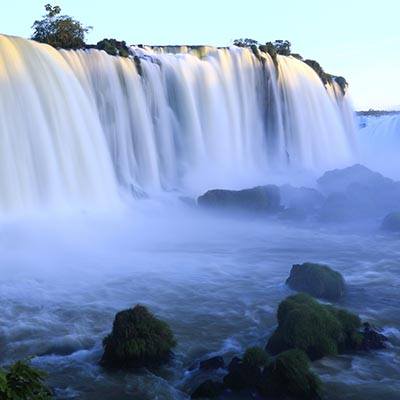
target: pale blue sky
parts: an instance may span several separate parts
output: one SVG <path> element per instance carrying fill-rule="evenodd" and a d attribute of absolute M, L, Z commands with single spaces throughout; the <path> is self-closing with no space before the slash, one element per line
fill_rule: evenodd
<path fill-rule="evenodd" d="M 385 108 L 400 105 L 400 10 L 400 0 L 336 0 L 298 0 L 249 0 L 245 1 L 221 0 L 168 0 L 110 0 L 58 0 L 50 3 L 62 6 L 63 12 L 94 28 L 88 36 L 88 42 L 95 42 L 107 36 L 125 40 L 129 43 L 160 44 L 194 44 L 229 45 L 234 38 L 249 37 L 263 42 L 276 39 L 287 39 L 291 41 L 293 51 L 320 62 L 327 72 L 345 76 L 350 83 L 351 92 L 356 108 L 361 109 L 373 107 Z M 20 0 L 8 1 L 2 0 L 0 17 L 0 33 L 30 37 L 32 22 L 44 13 L 43 5 L 51 1 L 41 0 Z"/>

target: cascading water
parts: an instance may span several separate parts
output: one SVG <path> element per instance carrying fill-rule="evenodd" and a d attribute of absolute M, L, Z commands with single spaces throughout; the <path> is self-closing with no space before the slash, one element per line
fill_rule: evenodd
<path fill-rule="evenodd" d="M 185 193 L 197 193 L 213 186 L 244 186 L 268 181 L 268 176 L 275 171 L 300 170 L 320 170 L 350 163 L 353 156 L 353 138 L 352 113 L 346 99 L 332 86 L 325 88 L 316 73 L 304 63 L 291 57 L 278 56 L 278 70 L 269 55 L 261 53 L 259 59 L 248 49 L 236 48 L 163 49 L 131 48 L 137 59 L 114 57 L 97 50 L 57 51 L 48 46 L 17 38 L 0 36 L 0 90 L 2 171 L 0 209 L 6 211 L 46 205 L 50 203 L 79 201 L 87 204 L 106 203 L 118 197 L 118 187 L 129 192 L 145 191 L 150 194 L 174 190 Z"/>
<path fill-rule="evenodd" d="M 26 210 L 43 206 L 58 207 L 68 204 L 91 203 L 93 207 L 109 205 L 117 199 L 117 187 L 108 151 L 96 111 L 92 106 L 78 81 L 59 52 L 50 47 L 13 37 L 0 36 L 0 194 L 0 210 L 4 213 L 17 210 Z"/>
<path fill-rule="evenodd" d="M 371 116 L 369 117 L 360 117 L 361 127 L 359 133 L 360 150 L 362 157 L 362 162 L 369 167 L 395 179 L 400 179 L 399 155 L 400 151 L 400 114 L 395 114 L 378 117 Z"/>

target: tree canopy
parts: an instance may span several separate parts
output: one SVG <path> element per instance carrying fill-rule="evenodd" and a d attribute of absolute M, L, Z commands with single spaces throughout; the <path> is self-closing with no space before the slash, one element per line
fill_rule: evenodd
<path fill-rule="evenodd" d="M 60 15 L 62 9 L 58 6 L 53 6 L 49 4 L 45 4 L 45 9 L 47 13 L 41 20 L 36 20 L 32 26 L 34 32 L 31 38 L 39 42 L 48 44 L 56 48 L 73 49 L 83 48 L 85 45 L 85 36 L 91 28 L 84 25 L 80 22 L 67 15 Z"/>

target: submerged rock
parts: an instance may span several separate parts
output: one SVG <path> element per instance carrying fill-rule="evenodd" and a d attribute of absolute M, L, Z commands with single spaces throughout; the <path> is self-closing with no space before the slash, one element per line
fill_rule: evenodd
<path fill-rule="evenodd" d="M 220 189 L 210 190 L 198 198 L 198 202 L 199 206 L 224 210 L 239 210 L 249 212 L 259 212 L 272 213 L 281 210 L 279 187 L 272 185 L 268 185 L 266 186 L 260 186 L 249 189 L 239 190 L 224 190 Z"/>
<path fill-rule="evenodd" d="M 396 232 L 400 232 L 400 212 L 392 212 L 385 217 L 382 223 L 382 229 L 387 231 Z"/>
<path fill-rule="evenodd" d="M 225 363 L 223 357 L 221 356 L 217 356 L 201 361 L 199 365 L 199 369 L 204 370 L 212 370 L 216 369 L 223 368 L 225 367 Z"/>
<path fill-rule="evenodd" d="M 371 326 L 368 322 L 363 324 L 364 328 L 362 335 L 361 350 L 377 350 L 386 348 L 385 342 L 388 340 L 386 336 L 378 332 L 374 329 Z"/>
<path fill-rule="evenodd" d="M 268 342 L 266 347 L 268 351 L 275 355 L 287 350 L 297 348 L 305 351 L 311 360 L 319 359 L 328 355 L 334 355 L 352 349 L 357 349 L 360 344 L 361 337 L 358 330 L 362 324 L 358 316 L 341 309 L 336 308 L 332 306 L 321 304 L 307 294 L 301 293 L 293 296 L 290 296 L 280 303 L 277 314 L 278 320 L 278 326 Z"/>
<path fill-rule="evenodd" d="M 315 297 L 328 299 L 329 300 L 338 300 L 345 294 L 345 282 L 341 274 L 338 272 L 325 265 L 313 263 L 294 264 L 286 283 L 291 289 L 302 292 L 305 292 Z"/>
<path fill-rule="evenodd" d="M 224 389 L 224 387 L 223 383 L 209 379 L 204 382 L 197 387 L 191 395 L 192 400 L 193 399 L 202 398 L 215 398 L 219 396 L 223 393 Z"/>
<path fill-rule="evenodd" d="M 103 340 L 104 352 L 101 362 L 103 365 L 121 368 L 131 367 L 154 366 L 158 366 L 168 361 L 172 353 L 172 349 L 176 344 L 173 333 L 167 323 L 157 318 L 145 307 L 137 304 L 134 308 L 121 311 L 117 313 L 114 320 L 112 332 Z"/>
<path fill-rule="evenodd" d="M 288 398 L 309 400 L 321 398 L 321 382 L 317 376 L 311 372 L 308 357 L 302 350 L 295 349 L 286 351 L 278 355 L 273 362 L 268 365 L 264 370 L 261 383 L 260 390 L 263 395 L 269 398 Z"/>
<path fill-rule="evenodd" d="M 261 379 L 263 369 L 267 364 L 269 360 L 268 354 L 262 348 L 256 347 L 252 347 L 247 349 L 242 359 L 235 357 L 233 358 L 228 367 L 228 373 L 224 378 L 224 383 L 227 388 L 238 391 L 246 389 L 255 389 L 259 386 Z"/>

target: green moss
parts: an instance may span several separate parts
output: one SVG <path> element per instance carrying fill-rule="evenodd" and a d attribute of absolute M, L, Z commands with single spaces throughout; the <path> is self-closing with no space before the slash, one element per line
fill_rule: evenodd
<path fill-rule="evenodd" d="M 338 272 L 325 265 L 312 263 L 304 263 L 300 265 L 298 263 L 292 267 L 289 278 L 287 279 L 286 283 L 291 288 L 295 290 L 305 292 L 313 296 L 330 300 L 337 300 L 345 294 L 345 283 L 342 275 Z"/>
<path fill-rule="evenodd" d="M 321 304 L 305 293 L 301 293 L 287 298 L 279 305 L 277 316 L 278 320 L 278 327 L 269 340 L 267 344 L 267 350 L 273 354 L 277 354 L 285 350 L 297 348 L 305 351 L 311 359 L 318 359 L 328 355 L 333 355 L 351 348 L 355 348 L 354 335 L 361 324 L 360 319 L 355 315 L 343 310 Z"/>
<path fill-rule="evenodd" d="M 128 367 L 157 366 L 168 361 L 172 349 L 176 344 L 173 334 L 167 323 L 158 319 L 143 306 L 138 305 L 131 309 L 125 310 L 118 313 L 115 318 L 112 331 L 103 341 L 104 351 L 102 362 L 105 365 L 120 367 Z"/>
<path fill-rule="evenodd" d="M 275 360 L 266 367 L 263 374 L 260 390 L 262 394 L 273 398 L 280 397 L 286 397 L 311 400 L 320 398 L 321 394 L 321 383 L 318 377 L 310 371 L 309 361 L 306 354 L 300 350 L 289 350 L 278 355 Z"/>
<path fill-rule="evenodd" d="M 268 355 L 265 350 L 259 347 L 249 347 L 245 352 L 243 358 L 243 364 L 250 367 L 254 367 L 261 368 L 268 364 L 269 359 Z"/>
<path fill-rule="evenodd" d="M 44 383 L 45 374 L 41 371 L 32 367 L 27 362 L 19 361 L 5 369 L 0 369 L 0 398 L 3 400 L 47 400 L 52 398 L 51 392 Z"/>

